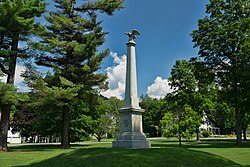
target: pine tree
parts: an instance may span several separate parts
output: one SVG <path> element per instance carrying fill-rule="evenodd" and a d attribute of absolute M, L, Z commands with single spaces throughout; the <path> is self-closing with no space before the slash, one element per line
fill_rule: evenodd
<path fill-rule="evenodd" d="M 97 22 L 97 12 L 105 13 L 109 15 L 113 15 L 113 12 L 122 8 L 123 0 L 101 0 L 93 2 L 86 2 L 80 5 L 81 1 L 77 2 L 73 0 L 54 0 L 57 11 L 51 12 L 49 16 L 45 17 L 49 25 L 40 30 L 40 36 L 42 41 L 30 44 L 35 48 L 39 50 L 36 64 L 54 68 L 57 74 L 80 87 L 77 98 L 84 99 L 90 94 L 95 93 L 95 87 L 102 86 L 107 76 L 105 75 L 97 73 L 103 59 L 109 54 L 108 49 L 100 52 L 96 48 L 105 42 L 105 36 L 107 33 L 102 31 L 101 22 Z M 71 101 L 67 101 L 67 104 L 63 106 L 63 120 L 62 145 L 63 148 L 69 148 L 69 133 L 68 135 L 70 112 L 70 105 Z M 50 86 L 60 86 L 56 80 L 50 83 Z"/>
<path fill-rule="evenodd" d="M 39 17 L 45 10 L 45 3 L 41 0 L 5 0 L 0 2 L 0 62 L 0 68 L 3 73 L 7 76 L 7 84 L 11 84 L 14 85 L 14 81 L 15 71 L 17 60 L 19 58 L 24 59 L 28 57 L 25 53 L 25 50 L 21 50 L 18 46 L 19 42 L 28 40 L 28 35 L 32 34 L 33 29 L 34 27 L 34 23 L 35 17 Z M 2 113 L 0 131 L 0 150 L 8 150 L 7 145 L 7 135 L 9 124 L 9 117 L 11 110 L 11 105 L 9 105 L 4 108 L 6 109 L 1 111 Z"/>

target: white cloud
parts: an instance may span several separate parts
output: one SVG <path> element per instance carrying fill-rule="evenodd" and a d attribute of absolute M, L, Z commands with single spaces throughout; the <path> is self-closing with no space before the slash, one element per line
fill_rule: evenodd
<path fill-rule="evenodd" d="M 125 85 L 126 67 L 126 62 L 127 58 L 125 54 L 121 57 L 118 56 L 117 53 L 111 52 L 111 56 L 113 57 L 113 61 L 115 65 L 111 67 L 106 68 L 107 73 L 108 77 L 107 81 L 109 82 L 109 88 L 107 91 L 101 92 L 102 95 L 109 98 L 110 97 L 114 96 L 120 99 L 122 99 L 123 96 L 125 91 Z"/>
<path fill-rule="evenodd" d="M 21 76 L 22 72 L 26 71 L 25 70 L 25 67 L 20 65 L 18 65 L 16 66 L 15 77 L 15 85 L 17 86 L 22 83 L 23 83 L 24 80 Z"/>
<path fill-rule="evenodd" d="M 23 83 L 24 79 L 21 76 L 22 72 L 25 71 L 25 67 L 21 65 L 17 64 L 15 74 L 15 80 L 14 85 L 20 90 L 17 90 L 21 92 L 25 92 L 29 91 L 29 89 L 26 84 Z M 6 83 L 7 79 L 7 76 L 2 76 L 4 77 L 0 77 L 0 80 L 5 83 Z"/>
<path fill-rule="evenodd" d="M 0 81 L 5 83 L 7 81 L 7 77 L 5 76 L 1 77 L 0 76 Z"/>
<path fill-rule="evenodd" d="M 168 93 L 171 93 L 173 90 L 172 91 L 169 85 L 169 81 L 166 79 L 162 79 L 161 77 L 157 77 L 154 81 L 155 82 L 151 85 L 147 87 L 147 94 L 150 96 L 148 97 L 155 98 L 159 99 L 163 97 Z"/>
<path fill-rule="evenodd" d="M 18 88 L 18 92 L 30 92 L 30 88 L 25 84 L 24 83 L 16 85 Z"/>

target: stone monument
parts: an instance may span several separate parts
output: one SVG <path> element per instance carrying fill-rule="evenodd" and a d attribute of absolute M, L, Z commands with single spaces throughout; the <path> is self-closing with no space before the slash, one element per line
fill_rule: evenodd
<path fill-rule="evenodd" d="M 139 103 L 137 93 L 137 87 L 136 64 L 136 59 L 135 48 L 136 42 L 135 44 L 134 40 L 136 36 L 141 34 L 136 30 L 132 30 L 132 32 L 126 33 L 124 34 L 128 35 L 129 39 L 128 43 L 126 44 L 127 46 L 127 59 L 126 76 L 125 99 L 125 105 L 119 110 L 120 116 L 120 131 L 115 141 L 112 142 L 112 147 L 115 148 L 150 148 L 151 146 L 150 142 L 147 140 L 145 134 L 143 133 L 142 122 L 142 115 L 144 111 L 144 109 L 139 108 Z"/>

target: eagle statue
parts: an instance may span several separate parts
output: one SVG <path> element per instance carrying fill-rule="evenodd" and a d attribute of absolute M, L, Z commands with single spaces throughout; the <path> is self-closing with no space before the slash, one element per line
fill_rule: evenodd
<path fill-rule="evenodd" d="M 127 34 L 129 38 L 129 41 L 134 41 L 134 40 L 136 37 L 137 34 L 139 37 L 140 33 L 138 30 L 134 29 L 133 28 L 132 32 L 125 32 L 126 36 Z"/>

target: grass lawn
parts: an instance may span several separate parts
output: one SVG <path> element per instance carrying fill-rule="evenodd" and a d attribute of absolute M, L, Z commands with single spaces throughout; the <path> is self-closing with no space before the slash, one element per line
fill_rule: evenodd
<path fill-rule="evenodd" d="M 235 142 L 231 141 L 213 141 L 191 142 L 184 142 L 182 148 L 178 148 L 178 142 L 174 142 L 156 141 L 158 142 L 152 142 L 152 149 L 112 149 L 110 142 L 101 143 L 91 142 L 86 142 L 79 144 L 73 144 L 71 149 L 65 150 L 60 149 L 58 145 L 29 145 L 11 146 L 11 152 L 0 152 L 0 167 L 76 167 L 117 167 L 121 166 L 128 167 L 163 167 L 167 166 L 174 167 L 214 167 L 239 166 L 250 167 L 250 142 L 245 143 L 240 147 L 235 147 Z"/>

